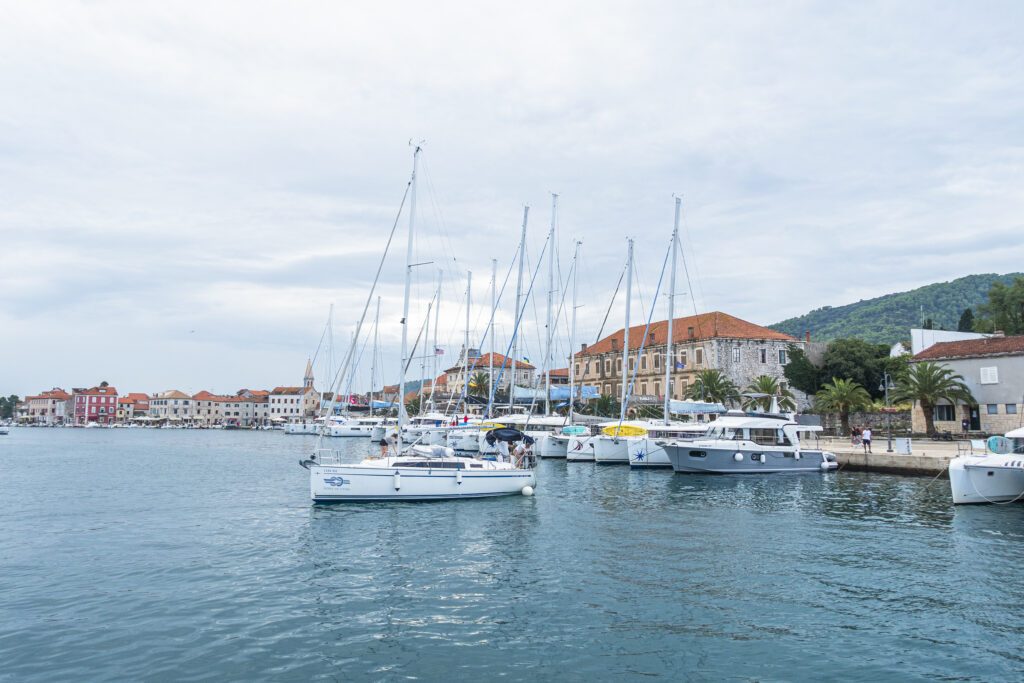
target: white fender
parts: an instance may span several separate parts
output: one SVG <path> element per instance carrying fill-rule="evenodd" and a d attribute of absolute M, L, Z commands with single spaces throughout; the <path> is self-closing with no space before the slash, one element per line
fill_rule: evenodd
<path fill-rule="evenodd" d="M 394 487 L 396 491 L 400 490 L 401 486 L 401 476 L 399 471 L 395 471 L 393 479 Z"/>
<path fill-rule="evenodd" d="M 801 459 L 801 455 L 799 451 L 798 450 L 794 452 L 794 459 L 798 461 Z"/>
<path fill-rule="evenodd" d="M 463 478 L 462 470 L 461 468 L 456 470 L 456 480 L 457 484 L 461 485 Z"/>
<path fill-rule="evenodd" d="M 736 462 L 740 462 L 743 460 L 743 456 L 741 452 L 736 452 L 733 457 Z"/>

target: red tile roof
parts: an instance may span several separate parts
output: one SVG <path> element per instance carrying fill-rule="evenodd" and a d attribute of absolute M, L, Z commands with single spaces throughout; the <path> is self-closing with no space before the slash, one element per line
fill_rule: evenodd
<path fill-rule="evenodd" d="M 486 369 L 490 363 L 490 353 L 480 355 L 478 358 L 469 358 L 469 364 L 470 372 L 477 372 Z M 494 357 L 493 365 L 496 369 L 500 368 L 506 364 L 511 365 L 509 359 L 505 356 L 495 352 Z M 517 361 L 515 366 L 519 369 L 535 369 L 535 366 L 523 361 Z M 460 372 L 464 369 L 461 363 L 448 369 L 445 373 Z"/>
<path fill-rule="evenodd" d="M 554 377 L 568 377 L 569 373 L 569 368 L 561 368 L 559 369 L 552 369 L 549 374 Z"/>
<path fill-rule="evenodd" d="M 38 395 L 34 396 L 28 396 L 23 400 L 27 401 L 43 399 L 62 400 L 67 400 L 71 396 L 62 389 L 56 388 L 51 390 L 42 392 Z"/>
<path fill-rule="evenodd" d="M 117 389 L 111 386 L 105 387 L 93 387 L 89 389 L 74 389 L 75 392 L 82 395 L 117 395 Z"/>
<path fill-rule="evenodd" d="M 730 315 L 718 311 L 680 318 L 673 320 L 673 343 L 685 343 L 716 338 L 764 340 L 794 342 L 799 340 L 786 334 L 748 322 Z M 615 351 L 621 351 L 624 339 L 624 330 L 620 329 L 582 350 L 574 356 L 586 356 L 597 355 Z M 652 333 L 658 344 L 664 344 L 667 336 L 668 320 L 651 323 L 649 332 L 648 345 L 652 344 L 650 337 Z M 633 349 L 638 348 L 643 338 L 645 324 L 630 326 L 630 344 Z M 690 336 L 690 328 L 693 328 L 693 337 Z"/>
<path fill-rule="evenodd" d="M 304 387 L 276 387 L 272 390 L 271 394 L 278 395 L 299 395 L 304 393 Z"/>
<path fill-rule="evenodd" d="M 913 356 L 912 361 L 1009 355 L 1019 355 L 1024 354 L 1024 336 L 1006 336 L 936 343 Z"/>

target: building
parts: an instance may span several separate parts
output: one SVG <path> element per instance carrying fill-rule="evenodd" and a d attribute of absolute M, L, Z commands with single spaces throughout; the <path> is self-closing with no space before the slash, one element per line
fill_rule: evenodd
<path fill-rule="evenodd" d="M 569 368 L 559 368 L 550 370 L 550 381 L 552 386 L 569 385 Z M 544 381 L 542 373 L 541 377 L 541 381 Z"/>
<path fill-rule="evenodd" d="M 495 353 L 491 363 L 491 354 L 477 354 L 474 349 L 470 349 L 468 365 L 468 373 L 470 380 L 474 375 L 481 374 L 488 376 L 489 368 L 493 366 L 493 381 L 489 379 L 489 385 L 494 384 L 498 392 L 507 392 L 513 375 L 512 364 L 509 358 L 501 354 Z M 463 360 L 460 356 L 459 364 L 444 371 L 446 390 L 452 394 L 461 395 L 465 382 L 466 370 L 463 366 Z M 535 366 L 525 361 L 516 361 L 515 366 L 515 385 L 521 387 L 534 387 L 537 378 Z"/>
<path fill-rule="evenodd" d="M 25 421 L 37 424 L 48 425 L 64 424 L 68 399 L 70 395 L 61 388 L 56 387 L 50 390 L 42 392 L 35 396 L 28 396 L 24 399 L 27 409 Z"/>
<path fill-rule="evenodd" d="M 320 397 L 314 386 L 314 380 L 311 360 L 308 359 L 302 387 L 276 387 L 268 394 L 268 409 L 269 419 L 276 420 L 302 420 L 315 417 L 318 413 L 320 405 Z"/>
<path fill-rule="evenodd" d="M 72 409 L 71 416 L 74 424 L 83 425 L 93 422 L 100 424 L 112 424 L 116 419 L 118 394 L 116 388 L 109 386 L 99 386 L 87 389 L 81 388 L 73 388 L 70 400 Z"/>
<path fill-rule="evenodd" d="M 915 355 L 938 343 L 981 339 L 994 336 L 990 334 L 945 330 L 913 328 L 910 330 L 911 336 L 911 354 Z"/>
<path fill-rule="evenodd" d="M 117 422 L 128 423 L 136 417 L 147 416 L 149 409 L 149 395 L 142 393 L 137 393 L 133 392 L 118 398 L 116 418 Z"/>
<path fill-rule="evenodd" d="M 168 420 L 176 422 L 192 422 L 196 415 L 196 401 L 189 395 L 178 390 L 168 390 L 153 395 L 149 401 L 149 416 L 159 420 Z"/>
<path fill-rule="evenodd" d="M 961 376 L 977 402 L 976 406 L 943 404 L 933 407 L 935 430 L 956 433 L 961 430 L 961 421 L 967 418 L 971 431 L 999 434 L 1021 427 L 1024 408 L 1024 336 L 993 336 L 985 338 L 935 343 L 912 357 L 911 363 L 930 361 L 943 365 Z M 912 412 L 912 424 L 914 432 L 925 432 L 924 413 L 916 403 Z"/>
<path fill-rule="evenodd" d="M 721 312 L 711 312 L 673 320 L 673 367 L 668 391 L 674 399 L 682 399 L 700 371 L 710 369 L 718 369 L 741 390 L 760 375 L 775 377 L 783 388 L 787 387 L 784 371 L 791 345 L 803 349 L 804 342 L 781 332 L 754 324 Z M 624 329 L 619 330 L 589 346 L 585 345 L 574 356 L 576 381 L 582 385 L 596 385 L 601 394 L 617 397 L 622 393 L 622 351 L 624 340 Z M 633 395 L 639 397 L 661 397 L 666 392 L 663 362 L 666 346 L 668 320 L 651 323 L 643 353 L 639 355 L 639 368 L 636 373 Z M 628 373 L 632 374 L 638 361 L 637 350 L 643 338 L 645 325 L 630 326 L 630 355 Z M 798 403 L 806 404 L 806 397 L 794 390 Z"/>

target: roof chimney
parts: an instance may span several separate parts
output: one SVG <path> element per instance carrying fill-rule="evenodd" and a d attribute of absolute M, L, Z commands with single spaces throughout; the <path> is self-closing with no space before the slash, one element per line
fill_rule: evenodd
<path fill-rule="evenodd" d="M 808 345 L 811 341 L 811 335 L 809 330 L 805 330 L 805 340 Z"/>
<path fill-rule="evenodd" d="M 581 352 L 586 351 L 588 345 L 585 343 L 581 343 Z"/>

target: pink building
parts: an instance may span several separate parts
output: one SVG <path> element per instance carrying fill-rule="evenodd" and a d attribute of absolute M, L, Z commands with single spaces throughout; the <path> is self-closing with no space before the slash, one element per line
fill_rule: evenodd
<path fill-rule="evenodd" d="M 87 389 L 75 388 L 72 393 L 73 413 L 74 424 L 84 425 L 91 421 L 101 424 L 109 424 L 115 422 L 118 406 L 118 394 L 116 388 L 109 386 L 101 387 Z"/>

